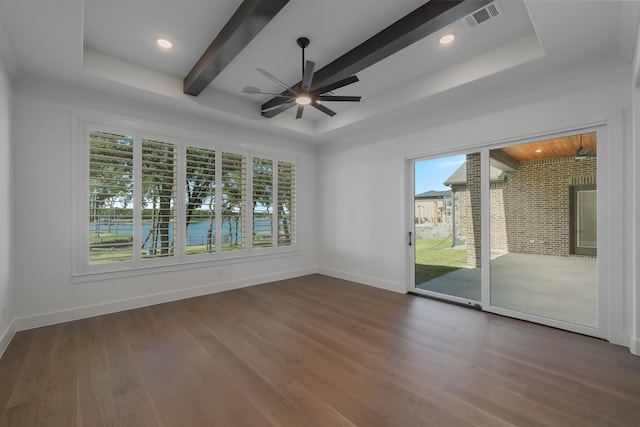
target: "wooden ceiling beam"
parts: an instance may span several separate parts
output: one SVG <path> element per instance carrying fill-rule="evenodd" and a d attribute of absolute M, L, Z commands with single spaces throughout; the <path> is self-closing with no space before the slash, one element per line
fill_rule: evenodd
<path fill-rule="evenodd" d="M 319 88 L 332 82 L 348 77 L 357 73 L 431 34 L 474 12 L 492 2 L 494 0 L 459 0 L 455 1 L 437 0 L 432 0 L 421 6 L 321 69 L 314 74 L 312 90 Z M 278 109 L 268 110 L 277 102 L 278 98 L 273 98 L 262 105 L 262 116 L 270 118 L 282 112 Z M 291 87 L 296 89 L 297 84 Z M 283 95 L 289 93 L 283 91 Z"/>
<path fill-rule="evenodd" d="M 197 97 L 213 80 L 235 57 L 277 14 L 290 0 L 244 0 L 233 15 L 184 79 L 183 84 L 183 93 Z"/>

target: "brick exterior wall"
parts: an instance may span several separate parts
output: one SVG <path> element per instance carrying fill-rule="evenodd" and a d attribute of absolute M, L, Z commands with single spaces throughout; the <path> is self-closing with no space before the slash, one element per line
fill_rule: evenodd
<path fill-rule="evenodd" d="M 459 224 L 457 234 L 466 242 L 467 254 L 467 267 L 481 267 L 481 191 L 480 176 L 481 170 L 480 153 L 467 154 L 466 163 L 466 173 L 467 181 L 466 185 L 456 185 L 451 189 L 457 193 L 459 214 Z"/>
<path fill-rule="evenodd" d="M 490 236 L 492 249 L 518 253 L 563 256 L 570 256 L 570 185 L 596 184 L 596 158 L 588 158 L 577 162 L 573 157 L 559 158 L 521 163 L 517 171 L 508 172 L 505 182 L 495 182 L 490 184 Z M 455 185 L 451 188 L 456 194 L 459 217 L 458 236 L 467 243 L 467 263 L 469 267 L 481 267 L 480 237 L 480 155 L 475 153 L 467 156 L 467 185 Z"/>
<path fill-rule="evenodd" d="M 505 252 L 509 251 L 507 233 L 507 229 L 505 205 L 505 182 L 495 182 L 490 184 L 490 241 L 491 249 Z"/>
<path fill-rule="evenodd" d="M 545 255 L 570 256 L 570 186 L 580 184 L 596 184 L 596 158 L 592 157 L 577 162 L 572 156 L 552 159 L 522 163 L 518 170 L 507 174 L 504 191 L 506 229 L 509 252 Z"/>

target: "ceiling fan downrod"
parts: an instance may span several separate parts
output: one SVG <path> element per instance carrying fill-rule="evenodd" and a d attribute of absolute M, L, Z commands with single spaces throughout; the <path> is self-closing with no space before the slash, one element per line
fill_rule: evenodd
<path fill-rule="evenodd" d="M 309 46 L 310 42 L 310 40 L 306 37 L 301 37 L 297 39 L 297 43 L 300 48 L 302 49 L 302 75 L 304 78 L 305 64 L 305 48 Z"/>

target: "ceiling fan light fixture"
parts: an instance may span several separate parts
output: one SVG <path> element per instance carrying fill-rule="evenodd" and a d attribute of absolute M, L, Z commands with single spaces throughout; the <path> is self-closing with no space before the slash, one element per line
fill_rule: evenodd
<path fill-rule="evenodd" d="M 452 43 L 455 39 L 457 37 L 453 34 L 451 32 L 440 37 L 439 42 L 442 45 L 448 45 Z"/>
<path fill-rule="evenodd" d="M 305 94 L 300 94 L 302 95 L 298 95 L 295 99 L 295 102 L 299 105 L 309 105 L 312 101 L 311 97 Z"/>

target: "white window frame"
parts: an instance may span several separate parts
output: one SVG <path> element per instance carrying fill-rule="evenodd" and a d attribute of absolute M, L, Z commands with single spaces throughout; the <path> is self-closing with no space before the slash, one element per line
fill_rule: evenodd
<path fill-rule="evenodd" d="M 287 246 L 277 246 L 277 215 L 275 208 L 277 201 L 277 161 L 294 164 L 295 172 L 293 179 L 297 182 L 298 165 L 296 160 L 282 155 L 247 148 L 225 143 L 218 136 L 196 134 L 178 129 L 163 128 L 151 123 L 142 124 L 118 117 L 99 117 L 72 112 L 72 127 L 77 129 L 72 135 L 73 194 L 72 227 L 72 283 L 80 283 L 112 278 L 132 276 L 154 272 L 196 268 L 203 263 L 234 263 L 258 256 L 289 256 L 297 252 L 297 229 L 293 230 L 295 238 L 292 244 Z M 89 264 L 89 217 L 88 213 L 89 175 L 89 136 L 91 131 L 97 131 L 132 136 L 134 141 L 134 164 L 133 239 L 135 248 L 141 238 L 141 173 L 142 167 L 141 140 L 147 139 L 175 144 L 177 148 L 177 175 L 176 226 L 179 237 L 176 241 L 175 256 L 143 259 L 137 251 L 133 250 L 133 260 L 102 264 Z M 184 230 L 186 219 L 186 147 L 215 150 L 216 154 L 216 223 L 216 252 L 186 255 L 186 236 Z M 226 252 L 221 249 L 221 166 L 223 152 L 242 155 L 246 158 L 245 170 L 246 184 L 244 189 L 245 195 L 243 202 L 246 243 L 242 250 Z M 253 212 L 252 205 L 253 157 L 272 160 L 274 169 L 273 199 L 274 205 L 273 222 L 273 246 L 268 248 L 253 248 Z"/>

